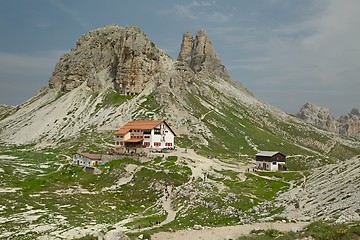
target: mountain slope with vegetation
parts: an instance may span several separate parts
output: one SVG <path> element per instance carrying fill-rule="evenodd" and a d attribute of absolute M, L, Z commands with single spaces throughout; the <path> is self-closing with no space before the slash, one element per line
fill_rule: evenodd
<path fill-rule="evenodd" d="M 107 26 L 84 34 L 77 42 L 77 47 L 70 52 L 63 55 L 56 67 L 47 87 L 43 89 L 34 97 L 17 107 L 15 112 L 5 117 L 0 122 L 0 135 L 3 143 L 25 144 L 35 143 L 39 146 L 57 145 L 84 133 L 112 131 L 131 119 L 167 119 L 178 134 L 178 145 L 198 149 L 201 154 L 233 159 L 239 157 L 251 159 L 258 150 L 279 150 L 289 156 L 290 167 L 295 169 L 306 168 L 345 159 L 360 153 L 358 142 L 342 138 L 320 131 L 289 115 L 258 100 L 239 83 L 230 78 L 211 44 L 204 30 L 199 31 L 195 38 L 190 37 L 189 33 L 185 33 L 178 60 L 174 60 L 151 42 L 139 28 L 131 26 L 127 27 Z"/>
<path fill-rule="evenodd" d="M 360 154 L 360 143 L 356 140 L 339 136 L 316 128 L 259 100 L 239 83 L 231 79 L 221 62 L 204 30 L 199 31 L 194 38 L 189 32 L 184 34 L 178 59 L 174 60 L 153 43 L 136 27 L 107 26 L 92 31 L 80 37 L 75 48 L 62 56 L 51 77 L 48 86 L 26 102 L 14 108 L 0 108 L 0 158 L 1 164 L 0 208 L 1 237 L 22 239 L 37 238 L 77 238 L 89 236 L 100 236 L 108 239 L 125 231 L 134 237 L 140 232 L 149 233 L 171 229 L 183 229 L 197 225 L 208 226 L 231 225 L 278 219 L 283 219 L 284 206 L 276 205 L 278 195 L 303 183 L 303 174 L 290 171 L 281 175 L 257 173 L 249 171 L 254 165 L 254 154 L 261 150 L 279 151 L 287 155 L 287 164 L 290 170 L 303 170 L 308 174 L 307 170 L 329 164 L 340 164 L 345 160 Z M 163 155 L 150 154 L 143 159 L 130 159 L 121 157 L 100 167 L 101 175 L 91 175 L 70 164 L 72 155 L 78 151 L 106 153 L 113 145 L 112 132 L 128 121 L 136 119 L 166 119 L 177 134 L 176 142 L 177 150 Z M 163 223 L 148 229 L 149 221 L 158 220 Z M 172 194 L 166 199 L 166 191 Z"/>

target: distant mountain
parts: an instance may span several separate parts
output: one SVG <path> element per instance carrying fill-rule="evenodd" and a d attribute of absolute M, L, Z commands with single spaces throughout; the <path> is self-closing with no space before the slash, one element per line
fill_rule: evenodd
<path fill-rule="evenodd" d="M 335 119 L 331 113 L 329 108 L 320 107 L 314 104 L 310 103 L 306 103 L 301 109 L 297 115 L 300 118 L 304 120 L 304 121 L 322 129 L 350 137 L 360 138 L 360 114 L 358 109 L 353 108 L 349 114 L 340 116 L 340 119 Z"/>
<path fill-rule="evenodd" d="M 0 138 L 3 143 L 22 144 L 35 143 L 40 146 L 57 145 L 91 132 L 111 136 L 112 131 L 131 119 L 167 119 L 177 133 L 177 145 L 196 149 L 200 154 L 231 158 L 253 159 L 253 154 L 260 150 L 273 150 L 280 151 L 288 155 L 290 168 L 306 168 L 350 157 L 360 153 L 359 142 L 346 140 L 322 131 L 257 99 L 238 82 L 232 80 L 217 54 L 204 30 L 200 30 L 194 38 L 189 32 L 184 34 L 178 59 L 174 60 L 147 38 L 139 28 L 133 26 L 123 27 L 112 25 L 94 30 L 80 37 L 74 49 L 61 56 L 49 81 L 49 85 L 28 101 L 16 107 L 17 110 L 0 121 Z"/>

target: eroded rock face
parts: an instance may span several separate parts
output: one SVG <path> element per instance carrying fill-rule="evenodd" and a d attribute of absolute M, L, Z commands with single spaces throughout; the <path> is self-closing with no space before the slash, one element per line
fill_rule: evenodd
<path fill-rule="evenodd" d="M 351 137 L 356 137 L 360 138 L 360 114 L 358 109 L 353 108 L 350 113 L 346 115 L 340 116 L 340 118 L 336 120 L 332 115 L 329 108 L 320 107 L 314 104 L 310 103 L 306 103 L 301 109 L 297 116 L 302 119 L 308 123 L 312 124 L 322 129 L 326 130 Z"/>
<path fill-rule="evenodd" d="M 318 127 L 332 132 L 336 132 L 338 131 L 337 126 L 335 119 L 332 115 L 329 108 L 320 107 L 314 104 L 310 103 L 306 103 L 301 109 L 297 116 L 305 121 Z"/>
<path fill-rule="evenodd" d="M 57 64 L 49 82 L 49 88 L 61 87 L 62 91 L 67 92 L 77 87 L 86 82 L 87 86 L 96 91 L 103 87 L 112 87 L 119 92 L 126 95 L 132 95 L 141 92 L 148 81 L 161 70 L 161 65 L 160 56 L 164 54 L 152 43 L 138 27 L 131 26 L 123 27 L 114 25 L 103 27 L 90 32 L 80 37 L 76 44 L 76 48 L 61 56 L 60 60 Z"/>
<path fill-rule="evenodd" d="M 312 169 L 309 176 L 304 176 L 303 183 L 293 188 L 286 192 L 280 194 L 278 198 L 278 203 L 283 202 L 281 205 L 285 207 L 282 217 L 286 217 L 290 220 L 305 221 L 312 219 L 325 220 L 333 220 L 338 223 L 357 221 L 360 219 L 359 211 L 360 201 L 360 192 L 357 190 L 360 186 L 360 182 L 358 177 L 360 173 L 360 158 L 356 157 L 351 159 L 334 164 L 332 164 L 318 168 Z M 299 208 L 294 207 L 297 201 Z"/>
<path fill-rule="evenodd" d="M 360 115 L 358 110 L 356 109 L 352 109 L 352 110 L 348 115 L 344 115 L 340 117 L 337 121 L 339 126 L 339 133 L 345 135 L 353 137 L 357 137 L 360 138 Z"/>
<path fill-rule="evenodd" d="M 178 61 L 186 62 L 191 69 L 196 73 L 205 70 L 211 72 L 220 77 L 226 79 L 230 78 L 224 65 L 222 65 L 220 60 L 207 35 L 205 30 L 201 29 L 196 35 L 195 40 L 189 32 L 184 33 L 182 42 L 180 52 L 178 56 Z"/>

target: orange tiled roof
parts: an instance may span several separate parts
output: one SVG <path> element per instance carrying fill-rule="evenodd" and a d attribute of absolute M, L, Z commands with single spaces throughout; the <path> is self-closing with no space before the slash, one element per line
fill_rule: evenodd
<path fill-rule="evenodd" d="M 131 130 L 127 128 L 123 128 L 123 127 L 119 129 L 113 134 L 119 135 L 128 133 L 128 132 Z"/>
<path fill-rule="evenodd" d="M 116 135 L 121 134 L 125 134 L 131 130 L 147 130 L 155 128 L 156 126 L 165 121 L 166 120 L 141 120 L 137 121 L 130 121 L 126 124 L 116 131 L 113 133 Z"/>

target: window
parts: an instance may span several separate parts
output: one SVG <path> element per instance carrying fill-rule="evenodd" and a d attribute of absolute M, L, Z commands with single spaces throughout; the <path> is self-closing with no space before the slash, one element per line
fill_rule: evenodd
<path fill-rule="evenodd" d="M 160 135 L 161 133 L 160 129 L 156 128 L 154 130 L 154 134 L 156 135 Z"/>
<path fill-rule="evenodd" d="M 146 146 L 150 146 L 150 142 L 144 142 L 143 145 Z"/>
<path fill-rule="evenodd" d="M 150 136 L 144 136 L 144 138 L 150 138 Z"/>
<path fill-rule="evenodd" d="M 119 145 L 119 142 L 117 140 L 116 145 Z"/>
<path fill-rule="evenodd" d="M 272 162 L 272 165 L 276 165 L 277 163 L 276 162 Z"/>
<path fill-rule="evenodd" d="M 154 146 L 161 146 L 161 143 L 159 142 L 154 142 Z"/>
<path fill-rule="evenodd" d="M 120 142 L 121 147 L 123 144 L 123 142 Z"/>
<path fill-rule="evenodd" d="M 143 133 L 146 134 L 151 134 L 151 130 L 147 129 L 149 130 L 144 130 Z"/>
<path fill-rule="evenodd" d="M 167 142 L 166 141 L 165 146 L 172 146 L 172 143 L 171 142 Z"/>

